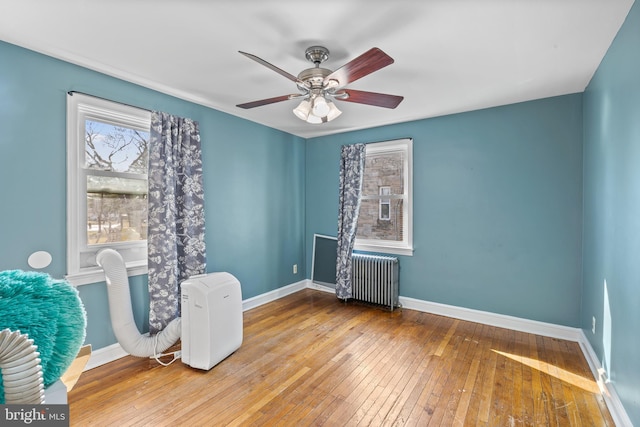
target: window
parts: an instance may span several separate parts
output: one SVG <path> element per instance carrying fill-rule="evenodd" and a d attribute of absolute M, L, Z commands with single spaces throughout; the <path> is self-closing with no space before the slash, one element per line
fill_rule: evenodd
<path fill-rule="evenodd" d="M 150 115 L 148 111 L 77 93 L 70 93 L 67 98 L 67 200 L 68 280 L 75 285 L 104 281 L 102 270 L 96 265 L 95 256 L 99 250 L 108 247 L 118 250 L 126 262 L 129 275 L 146 273 L 147 255 L 146 249 L 147 193 L 147 173 Z"/>
<path fill-rule="evenodd" d="M 355 247 L 358 250 L 405 255 L 412 255 L 413 251 L 412 242 L 412 139 L 403 139 L 378 143 L 367 144 L 363 187 Z"/>
<path fill-rule="evenodd" d="M 383 198 L 382 196 L 386 196 L 391 195 L 391 187 L 387 186 L 380 186 L 379 189 L 379 194 L 381 197 L 379 202 L 379 220 L 390 220 L 390 214 L 391 198 Z"/>

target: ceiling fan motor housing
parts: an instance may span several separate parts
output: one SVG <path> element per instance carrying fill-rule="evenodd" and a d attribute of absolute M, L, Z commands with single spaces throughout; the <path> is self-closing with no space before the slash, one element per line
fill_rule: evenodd
<path fill-rule="evenodd" d="M 332 73 L 332 71 L 328 69 L 316 67 L 303 70 L 303 71 L 298 74 L 298 79 L 308 83 L 312 89 L 319 88 L 323 88 L 323 83 L 326 77 Z"/>
<path fill-rule="evenodd" d="M 324 79 L 334 71 L 320 67 L 320 64 L 327 60 L 329 57 L 329 51 L 326 47 L 320 46 L 312 46 L 306 49 L 305 54 L 306 59 L 311 62 L 314 63 L 315 67 L 306 69 L 298 74 L 298 79 L 306 83 L 308 86 L 300 89 L 314 93 L 323 93 L 318 90 L 327 89 L 323 86 L 327 85 Z"/>
<path fill-rule="evenodd" d="M 317 66 L 329 58 L 329 51 L 326 47 L 320 46 L 312 46 L 306 49 L 305 54 L 306 59 L 313 63 Z"/>

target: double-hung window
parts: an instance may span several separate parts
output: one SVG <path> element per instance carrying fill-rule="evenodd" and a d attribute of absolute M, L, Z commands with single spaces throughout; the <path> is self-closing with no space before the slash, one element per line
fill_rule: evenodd
<path fill-rule="evenodd" d="M 366 155 L 361 204 L 358 220 L 355 249 L 359 250 L 404 255 L 413 255 L 412 236 L 412 139 L 402 139 L 377 143 L 366 144 Z"/>
<path fill-rule="evenodd" d="M 95 260 L 96 253 L 103 248 L 113 248 L 121 254 L 126 263 L 129 275 L 146 273 L 147 263 L 147 195 L 148 189 L 147 174 L 150 115 L 148 111 L 78 93 L 70 93 L 67 98 L 67 259 L 68 269 L 67 280 L 76 285 L 104 281 L 104 275 Z"/>

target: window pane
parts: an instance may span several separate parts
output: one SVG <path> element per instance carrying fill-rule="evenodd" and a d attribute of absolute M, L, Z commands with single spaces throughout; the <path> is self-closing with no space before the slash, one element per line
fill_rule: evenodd
<path fill-rule="evenodd" d="M 404 152 L 400 151 L 393 151 L 391 152 L 372 154 L 367 154 L 365 161 L 365 165 L 363 189 L 363 195 L 368 196 L 376 196 L 381 195 L 380 187 L 389 187 L 389 192 L 383 194 L 391 194 L 400 195 L 404 193 Z"/>
<path fill-rule="evenodd" d="M 149 132 L 85 119 L 85 168 L 119 172 L 126 172 L 147 174 L 147 167 Z"/>
<path fill-rule="evenodd" d="M 388 210 L 388 219 L 380 219 L 380 211 L 381 207 L 378 200 L 362 200 L 358 219 L 357 232 L 356 238 L 361 239 L 403 241 L 403 201 L 401 200 L 391 200 L 389 205 L 385 205 Z"/>
<path fill-rule="evenodd" d="M 147 182 L 143 180 L 110 177 L 88 176 L 87 181 L 87 244 L 92 245 L 116 242 L 135 241 L 145 240 L 147 236 Z"/>
<path fill-rule="evenodd" d="M 365 167 L 363 187 L 363 195 L 377 197 L 374 199 L 362 200 L 358 221 L 357 238 L 361 239 L 403 241 L 403 201 L 399 199 L 391 199 L 383 196 L 390 195 L 402 195 L 404 191 L 404 151 L 391 151 L 382 153 L 367 154 L 365 161 Z"/>
<path fill-rule="evenodd" d="M 381 220 L 390 220 L 390 202 L 380 202 L 380 212 L 379 216 Z"/>

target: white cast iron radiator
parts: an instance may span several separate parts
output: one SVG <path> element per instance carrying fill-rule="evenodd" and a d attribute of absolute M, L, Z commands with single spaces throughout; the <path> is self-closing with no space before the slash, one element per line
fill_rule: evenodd
<path fill-rule="evenodd" d="M 399 307 L 398 294 L 398 259 L 395 257 L 354 254 L 352 256 L 352 268 L 353 274 L 352 283 L 353 299 L 370 303 L 386 306 L 392 311 L 395 307 Z"/>

